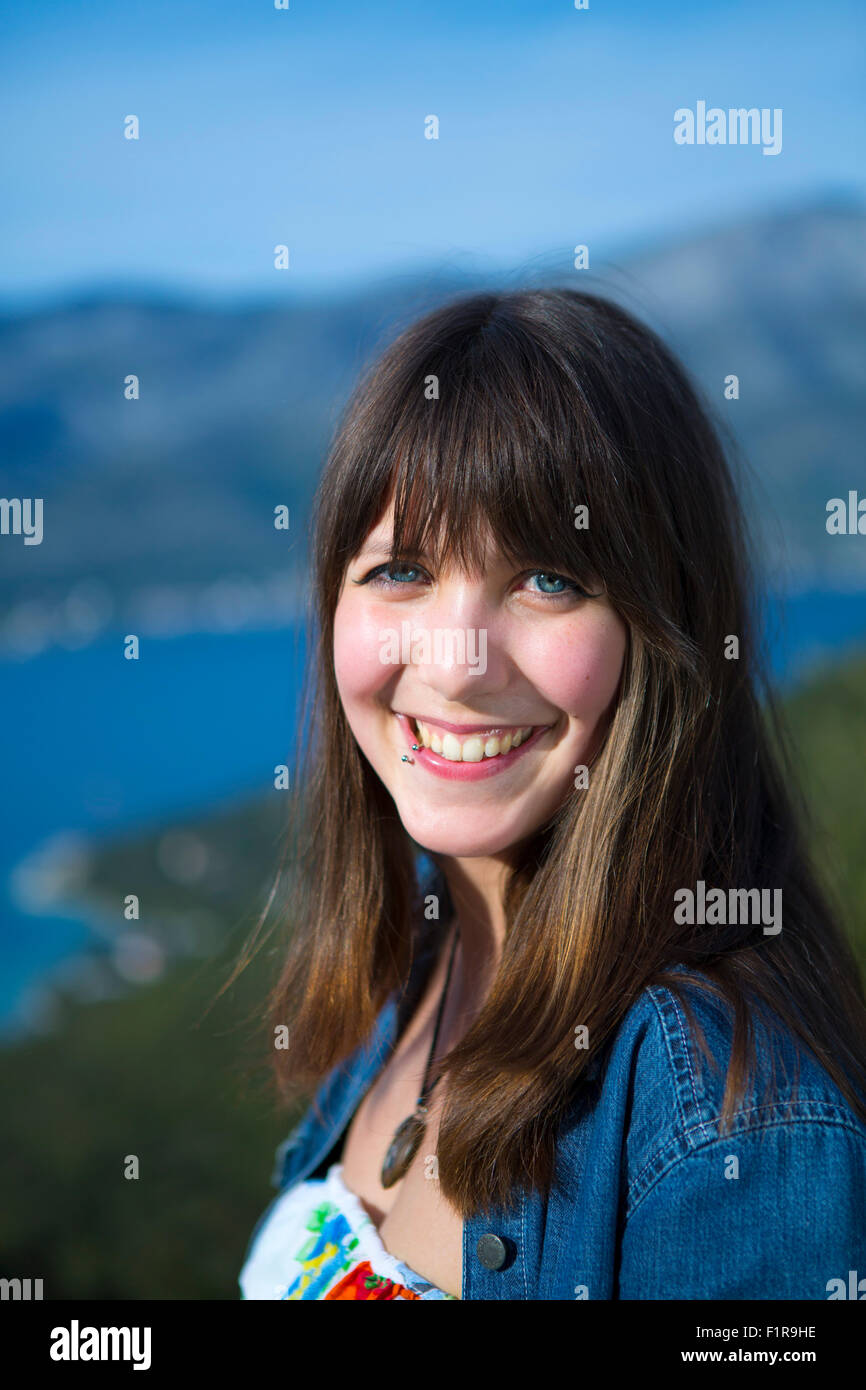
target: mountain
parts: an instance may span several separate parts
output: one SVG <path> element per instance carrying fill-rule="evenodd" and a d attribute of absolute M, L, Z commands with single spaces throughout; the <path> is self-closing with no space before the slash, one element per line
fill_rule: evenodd
<path fill-rule="evenodd" d="M 403 324 L 451 296 L 494 284 L 451 272 L 417 279 L 396 278 L 338 297 L 228 306 L 154 295 L 89 294 L 37 311 L 0 314 L 0 490 L 3 496 L 44 498 L 44 541 L 38 546 L 4 536 L 0 564 L 5 609 L 0 615 L 0 643 L 51 640 L 64 630 L 83 641 L 104 627 L 141 630 L 263 620 L 290 613 L 300 600 L 311 496 L 336 420 L 360 368 Z M 653 324 L 679 353 L 752 473 L 749 507 L 762 530 L 762 552 L 771 582 L 866 588 L 866 543 L 859 537 L 826 535 L 826 502 L 866 483 L 860 445 L 866 423 L 866 238 L 866 208 L 839 199 L 722 226 L 672 245 L 649 247 L 565 276 L 524 276 L 520 283 L 570 284 L 609 294 Z M 290 531 L 275 531 L 272 509 L 282 503 L 290 508 Z M 739 376 L 740 399 L 726 402 L 722 387 L 729 372 Z M 140 400 L 123 399 L 127 374 L 140 377 Z"/>

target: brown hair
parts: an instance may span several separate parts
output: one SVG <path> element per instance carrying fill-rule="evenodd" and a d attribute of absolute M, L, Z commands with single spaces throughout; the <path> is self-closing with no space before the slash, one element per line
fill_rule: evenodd
<path fill-rule="evenodd" d="M 620 696 L 586 791 L 576 792 L 523 849 L 506 891 L 507 933 L 496 980 L 472 1026 L 443 1062 L 447 1083 L 438 1141 L 440 1189 L 465 1216 L 510 1200 L 520 1184 L 550 1185 L 558 1121 L 629 1007 L 650 983 L 679 984 L 673 965 L 703 972 L 708 990 L 733 1004 L 735 1029 L 722 1113 L 727 1121 L 744 1092 L 754 1058 L 750 1010 L 767 1006 L 804 1041 L 864 1118 L 866 1086 L 866 1010 L 857 965 L 808 863 L 792 766 L 754 633 L 752 543 L 718 433 L 684 370 L 655 334 L 602 296 L 556 289 L 473 295 L 448 304 L 406 328 L 362 378 L 337 431 L 318 494 L 315 529 L 315 658 L 300 737 L 294 885 L 287 960 L 272 999 L 272 1022 L 289 1024 L 292 1047 L 272 1054 L 284 1090 L 308 1089 L 366 1039 L 386 998 L 408 980 L 418 906 L 417 855 L 390 796 L 356 744 L 341 707 L 333 666 L 333 616 L 346 568 L 394 496 L 394 562 L 423 552 L 477 572 L 488 526 L 505 555 L 587 584 L 599 576 L 629 632 Z M 713 887 L 783 889 L 785 927 L 773 937 L 753 925 L 678 925 L 673 893 L 700 880 Z M 575 1024 L 588 1026 L 591 1048 L 575 1050 Z M 574 528 L 576 505 L 588 506 L 589 528 Z M 739 638 L 739 660 L 725 659 L 730 634 Z"/>

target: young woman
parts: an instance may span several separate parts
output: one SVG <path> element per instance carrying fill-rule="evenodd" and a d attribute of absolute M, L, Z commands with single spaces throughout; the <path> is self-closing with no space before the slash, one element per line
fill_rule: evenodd
<path fill-rule="evenodd" d="M 476 295 L 445 306 L 407 329 L 361 382 L 338 432 L 319 493 L 315 533 L 316 681 L 302 731 L 301 820 L 287 962 L 272 1002 L 276 1065 L 288 1092 L 315 1091 L 314 1102 L 278 1156 L 275 1199 L 256 1226 L 240 1279 L 243 1297 L 298 1299 L 756 1299 L 849 1297 L 850 1270 L 866 1271 L 866 1011 L 856 964 L 813 876 L 792 779 L 755 643 L 746 529 L 720 442 L 683 370 L 653 333 L 603 297 L 560 290 Z"/>

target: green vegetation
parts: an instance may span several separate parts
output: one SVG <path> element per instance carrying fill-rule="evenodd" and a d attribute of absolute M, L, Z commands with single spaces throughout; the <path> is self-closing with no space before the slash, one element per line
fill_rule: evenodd
<path fill-rule="evenodd" d="M 269 1181 L 275 1149 L 294 1118 L 276 1096 L 270 1080 L 268 1041 L 260 1022 L 283 938 L 281 926 L 226 992 L 219 994 L 257 920 L 279 859 L 280 822 L 271 802 L 217 814 L 193 831 L 207 847 L 206 867 L 196 885 L 175 882 L 161 865 L 167 858 L 163 831 L 103 849 L 92 865 L 89 898 L 97 905 L 102 926 L 113 919 L 118 933 L 139 929 L 172 950 L 172 936 L 212 955 L 176 955 L 158 983 L 127 988 L 119 997 L 92 1003 L 63 998 L 54 1032 L 0 1051 L 0 1076 L 5 1094 L 16 1099 L 3 1110 L 3 1273 L 44 1278 L 45 1298 L 237 1298 L 237 1277 L 253 1225 L 273 1194 Z M 132 885 L 141 898 L 141 921 L 124 922 L 120 905 Z M 139 1180 L 124 1178 L 126 1155 L 138 1156 Z"/>
<path fill-rule="evenodd" d="M 864 976 L 866 972 L 866 763 L 866 659 L 861 658 L 839 666 L 805 684 L 788 699 L 785 709 L 794 747 L 797 753 L 803 791 L 814 825 L 813 860 L 837 900 Z"/>
<path fill-rule="evenodd" d="M 3 1110 L 4 1274 L 44 1278 L 46 1298 L 236 1298 L 239 1267 L 254 1223 L 273 1194 L 268 1184 L 275 1148 L 293 1120 L 271 1091 L 262 1005 L 285 942 L 284 914 L 276 902 L 271 917 L 275 925 L 260 953 L 227 991 L 214 1001 L 265 899 L 279 857 L 280 819 L 273 802 L 223 811 L 166 838 L 166 830 L 103 849 L 92 866 L 90 895 L 104 923 L 117 919 L 116 932 L 131 929 L 117 906 L 133 884 L 141 899 L 140 930 L 159 942 L 171 961 L 161 979 L 99 1002 L 62 999 L 55 1031 L 0 1051 L 0 1076 L 5 1094 L 16 1099 Z M 815 858 L 842 907 L 862 968 L 866 971 L 866 816 L 866 659 L 818 675 L 789 699 L 787 710 L 810 807 L 816 821 Z M 137 1182 L 124 1178 L 124 1160 L 133 1153 L 141 1164 Z"/>

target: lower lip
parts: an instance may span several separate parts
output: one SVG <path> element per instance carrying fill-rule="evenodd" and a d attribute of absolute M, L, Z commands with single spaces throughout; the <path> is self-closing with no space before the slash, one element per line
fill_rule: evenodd
<path fill-rule="evenodd" d="M 425 767 L 435 775 L 446 780 L 463 781 L 475 781 L 487 779 L 511 767 L 531 748 L 550 726 L 541 726 L 517 748 L 491 758 L 485 758 L 478 762 L 451 761 L 421 745 L 414 749 L 417 738 L 413 731 L 411 719 L 402 714 L 396 714 L 414 761 L 419 765 Z"/>

